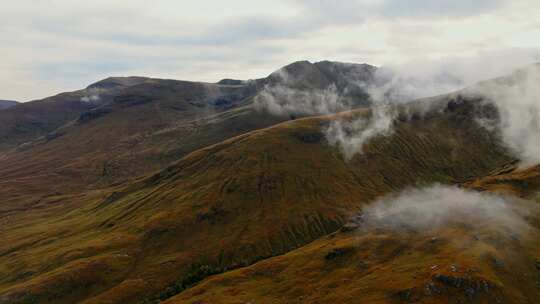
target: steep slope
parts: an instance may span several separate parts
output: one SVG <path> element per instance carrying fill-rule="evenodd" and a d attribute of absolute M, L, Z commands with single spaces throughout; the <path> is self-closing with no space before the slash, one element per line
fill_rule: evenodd
<path fill-rule="evenodd" d="M 502 168 L 485 177 L 466 183 L 467 187 L 480 191 L 487 191 L 511 195 L 529 199 L 536 199 L 538 189 L 540 189 L 540 166 L 536 166 L 527 168 L 520 168 L 515 165 L 511 165 Z"/>
<path fill-rule="evenodd" d="M 62 93 L 54 96 L 39 100 L 23 103 L 16 107 L 11 107 L 0 112 L 0 153 L 37 138 L 46 135 L 70 121 L 77 118 L 82 113 L 110 101 L 117 92 L 117 91 L 135 84 L 152 80 L 148 78 L 138 78 L 138 81 L 124 81 L 124 85 L 113 86 L 109 87 L 103 86 L 90 86 L 85 89 L 73 92 Z M 121 78 L 111 78 L 102 82 L 104 83 L 113 82 L 122 83 Z"/>
<path fill-rule="evenodd" d="M 328 145 L 322 133 L 327 124 L 341 115 L 301 119 L 242 135 L 189 154 L 168 169 L 126 187 L 69 196 L 51 196 L 37 201 L 23 213 L 13 210 L 3 212 L 1 236 L 7 241 L 0 245 L 0 272 L 6 274 L 0 281 L 0 303 L 20 302 L 67 303 L 82 301 L 86 303 L 136 303 L 142 299 L 167 298 L 182 290 L 168 287 L 195 281 L 209 274 L 250 264 L 264 258 L 285 253 L 335 231 L 367 203 L 380 196 L 409 186 L 434 183 L 460 183 L 477 176 L 481 176 L 514 161 L 498 143 L 496 137 L 477 125 L 470 115 L 485 109 L 478 102 L 459 99 L 447 105 L 446 100 L 423 115 L 407 116 L 405 110 L 395 124 L 395 131 L 391 136 L 374 138 L 365 148 L 364 153 L 347 162 L 336 148 Z M 359 110 L 350 115 L 370 116 L 369 110 Z M 31 222 L 32 226 L 20 225 Z"/>
<path fill-rule="evenodd" d="M 5 100 L 0 100 L 0 110 L 6 109 L 14 106 L 18 104 L 18 102 L 17 101 Z"/>
<path fill-rule="evenodd" d="M 300 89 L 324 89 L 330 85 L 336 85 L 343 89 L 352 83 L 346 84 L 348 78 L 353 79 L 361 79 L 367 82 L 371 80 L 371 75 L 376 68 L 366 65 L 359 65 L 330 62 L 312 63 L 305 61 L 294 63 L 283 68 L 268 77 L 250 81 L 245 81 L 225 79 L 215 84 L 157 79 L 142 77 L 111 77 L 95 83 L 82 90 L 63 93 L 40 100 L 25 103 L 21 107 L 0 113 L 0 151 L 4 151 L 45 135 L 73 120 L 86 111 L 95 109 L 105 104 L 112 103 L 118 98 L 126 98 L 126 94 L 132 98 L 139 98 L 139 103 L 155 100 L 163 97 L 163 93 L 156 90 L 163 90 L 167 92 L 170 98 L 171 93 L 177 93 L 178 100 L 191 94 L 192 99 L 188 100 L 198 107 L 207 107 L 206 103 L 223 108 L 232 107 L 238 98 L 242 99 L 254 94 L 264 88 L 266 84 L 279 82 Z M 234 94 L 219 97 L 219 87 L 248 87 L 249 94 L 240 96 Z M 277 79 L 276 74 L 290 73 L 291 77 L 285 81 L 281 78 Z M 206 95 L 202 97 L 200 87 L 207 88 Z M 133 87 L 138 87 L 134 91 L 130 92 Z M 323 64 L 326 69 L 319 69 Z M 142 92 L 145 88 L 150 90 Z"/>
<path fill-rule="evenodd" d="M 79 191 L 83 188 L 98 188 L 125 182 L 134 178 L 163 168 L 194 150 L 219 142 L 234 136 L 289 120 L 288 116 L 276 115 L 253 106 L 254 97 L 273 79 L 272 75 L 267 78 L 251 81 L 238 81 L 226 80 L 216 84 L 134 77 L 113 77 L 98 82 L 81 91 L 66 93 L 40 101 L 25 104 L 0 112 L 0 196 L 4 201 L 0 209 L 21 208 L 46 195 Z M 331 84 L 344 82 L 343 76 L 370 79 L 371 70 L 363 67 L 355 69 L 346 64 L 328 63 L 332 68 L 323 73 L 317 68 L 318 64 L 304 62 L 291 64 L 283 69 L 293 74 L 296 80 L 289 83 L 296 86 L 297 82 L 312 84 L 308 87 L 296 87 L 303 90 L 322 89 Z M 313 82 L 316 77 L 326 80 L 320 83 Z M 369 101 L 365 98 L 359 100 L 365 104 Z"/>
<path fill-rule="evenodd" d="M 540 210 L 538 206 L 540 185 L 540 170 L 539 166 L 523 169 L 510 164 L 491 172 L 487 176 L 464 183 L 462 188 L 485 192 L 512 194 L 513 198 L 507 197 L 513 206 L 525 215 L 522 223 L 513 218 L 510 223 L 500 217 L 496 220 L 485 218 L 472 222 L 463 218 L 449 217 L 451 221 L 443 225 L 422 229 L 414 228 L 417 223 L 411 222 L 408 226 L 394 227 L 370 227 L 369 222 L 362 220 L 362 214 L 337 232 L 284 255 L 268 259 L 248 267 L 214 276 L 164 303 L 242 303 L 258 299 L 280 303 L 355 303 L 359 301 L 374 303 L 537 303 L 540 296 L 540 274 L 539 270 L 540 252 Z M 493 201 L 489 204 L 497 209 L 497 202 Z M 511 210 L 506 210 L 504 216 L 512 215 Z M 487 196 L 488 201 L 496 198 Z M 528 200 L 518 199 L 517 195 Z"/>
<path fill-rule="evenodd" d="M 251 266 L 212 277 L 164 303 L 244 303 L 256 300 L 273 303 L 387 303 L 537 303 L 540 297 L 538 259 L 540 230 L 537 203 L 529 203 L 534 216 L 528 220 L 535 226 L 524 233 L 493 223 L 484 223 L 480 228 L 465 222 L 427 231 L 387 230 L 365 230 L 360 226 L 357 230 L 337 232 L 285 255 L 268 259 Z"/>

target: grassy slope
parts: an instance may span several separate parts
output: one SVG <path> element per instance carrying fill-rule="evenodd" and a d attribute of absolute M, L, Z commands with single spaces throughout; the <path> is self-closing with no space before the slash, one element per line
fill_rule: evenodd
<path fill-rule="evenodd" d="M 0 182 L 3 186 L 1 196 L 15 199 L 17 195 L 25 196 L 34 193 L 38 196 L 49 193 L 69 193 L 89 187 L 94 188 L 125 181 L 144 174 L 163 168 L 191 151 L 223 140 L 232 136 L 277 123 L 283 119 L 257 113 L 246 107 L 197 119 L 185 118 L 182 113 L 173 118 L 164 118 L 161 122 L 155 118 L 163 115 L 168 109 L 164 105 L 156 104 L 135 107 L 118 112 L 81 126 L 71 126 L 63 136 L 54 140 L 40 144 L 33 148 L 15 153 L 0 159 L 2 165 Z"/>
<path fill-rule="evenodd" d="M 521 168 L 515 165 L 510 165 L 502 168 L 485 177 L 466 183 L 466 186 L 479 191 L 487 191 L 494 192 L 521 197 L 527 199 L 533 199 L 537 196 L 537 192 L 540 187 L 540 166 L 536 166 L 527 168 Z"/>
<path fill-rule="evenodd" d="M 485 222 L 475 226 L 457 219 L 445 227 L 428 231 L 369 229 L 365 230 L 361 225 L 351 225 L 344 229 L 284 255 L 265 260 L 248 267 L 214 276 L 164 303 L 244 303 L 254 300 L 272 303 L 355 303 L 359 301 L 375 303 L 537 303 L 540 295 L 538 263 L 540 258 L 540 221 L 537 192 L 540 188 L 540 167 L 519 168 L 514 165 L 507 165 L 490 172 L 487 176 L 466 182 L 462 186 L 479 191 L 496 192 L 526 199 L 514 199 L 513 203 L 528 211 L 527 221 L 530 227 L 523 230 L 513 229 L 497 222 Z"/>
<path fill-rule="evenodd" d="M 40 137 L 48 134 L 67 123 L 77 118 L 81 114 L 101 104 L 109 102 L 116 95 L 125 89 L 135 85 L 145 83 L 159 82 L 161 80 L 141 77 L 132 77 L 112 78 L 112 77 L 96 83 L 83 90 L 62 93 L 39 100 L 18 104 L 18 106 L 5 109 L 0 112 L 0 155 L 11 149 Z M 90 96 L 100 96 L 99 100 L 95 100 L 91 102 L 85 102 L 83 98 Z"/>
<path fill-rule="evenodd" d="M 0 153 L 0 196 L 3 200 L 0 209 L 22 208 L 45 195 L 78 192 L 85 188 L 97 188 L 129 180 L 141 175 L 161 169 L 194 150 L 252 130 L 272 125 L 287 119 L 256 112 L 251 108 L 242 104 L 250 101 L 240 100 L 228 107 L 213 107 L 208 105 L 213 95 L 228 94 L 238 94 L 245 88 L 233 86 L 221 86 L 162 80 L 155 83 L 145 84 L 132 87 L 122 93 L 117 93 L 121 100 L 101 108 L 101 115 L 82 121 L 75 121 L 55 131 L 55 136 L 44 137 L 22 147 L 16 151 Z"/>
<path fill-rule="evenodd" d="M 24 213 L 14 213 L 3 216 L 1 236 L 7 241 L 0 245 L 0 272 L 7 274 L 0 279 L 0 300 L 47 303 L 68 303 L 85 299 L 87 303 L 129 303 L 154 296 L 172 282 L 182 279 L 194 265 L 203 264 L 218 268 L 234 268 L 295 249 L 336 230 L 364 204 L 381 195 L 417 184 L 462 182 L 476 176 L 483 176 L 511 161 L 503 149 L 497 146 L 495 138 L 477 126 L 471 118 L 471 103 L 465 102 L 421 117 L 399 120 L 394 135 L 372 140 L 362 154 L 346 164 L 338 150 L 327 145 L 321 131 L 332 117 L 307 118 L 252 132 L 194 152 L 160 173 L 123 188 L 89 192 L 79 195 L 47 197 L 35 203 L 32 209 Z M 368 115 L 367 111 L 359 110 L 355 115 Z M 29 227 L 23 223 L 36 223 Z"/>
<path fill-rule="evenodd" d="M 390 231 L 386 230 L 341 232 L 330 235 L 285 255 L 268 259 L 251 266 L 212 277 L 166 302 L 167 304 L 182 303 L 247 303 L 251 301 L 270 303 L 364 303 L 536 303 L 540 297 L 540 289 L 538 285 L 540 278 L 536 265 L 540 251 L 539 232 L 539 219 L 535 217 L 536 227 L 524 234 L 519 232 L 508 233 L 508 228 L 491 223 L 479 228 L 460 224 L 425 232 Z"/>

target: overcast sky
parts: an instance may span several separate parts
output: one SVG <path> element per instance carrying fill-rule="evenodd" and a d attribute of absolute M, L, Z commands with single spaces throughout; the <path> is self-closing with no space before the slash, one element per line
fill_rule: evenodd
<path fill-rule="evenodd" d="M 80 89 L 104 77 L 136 75 L 213 82 L 226 77 L 244 79 L 263 77 L 280 67 L 296 60 L 332 60 L 380 65 L 400 65 L 417 74 L 443 67 L 459 70 L 463 74 L 473 73 L 471 80 L 540 60 L 540 2 L 536 0 L 355 0 L 348 1 L 326 0 L 281 0 L 263 1 L 241 0 L 218 1 L 200 0 L 91 0 L 0 0 L 0 39 L 0 99 L 14 99 L 22 101 L 45 97 L 59 92 Z"/>

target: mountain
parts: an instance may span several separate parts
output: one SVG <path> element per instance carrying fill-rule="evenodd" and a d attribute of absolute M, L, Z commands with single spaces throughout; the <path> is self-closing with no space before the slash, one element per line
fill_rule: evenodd
<path fill-rule="evenodd" d="M 200 112 L 197 117 L 219 112 L 252 102 L 251 98 L 264 88 L 265 84 L 276 83 L 275 76 L 277 72 L 266 78 L 250 81 L 242 81 L 226 79 L 221 81 L 216 84 L 137 77 L 111 77 L 95 83 L 82 90 L 60 94 L 40 100 L 25 103 L 20 107 L 14 108 L 0 113 L 0 120 L 2 124 L 0 128 L 0 151 L 8 150 L 46 135 L 78 119 L 84 120 L 96 116 L 101 116 L 103 112 L 108 112 L 113 107 L 123 108 L 141 105 L 147 103 L 158 103 L 164 99 L 168 99 L 169 103 L 179 102 L 175 111 L 183 111 L 191 107 L 192 112 Z M 312 64 L 308 62 L 297 62 L 278 70 L 290 72 L 299 81 L 304 78 L 305 83 L 310 83 L 314 77 L 325 78 L 319 83 L 314 83 L 308 88 L 322 90 L 333 84 L 339 87 L 344 88 L 341 74 L 348 74 L 358 73 L 367 75 L 355 75 L 356 78 L 368 80 L 375 67 L 366 68 L 369 66 L 326 62 Z M 351 72 L 350 65 L 362 67 Z M 299 66 L 312 66 L 312 69 L 299 69 Z M 325 66 L 325 75 L 319 70 L 319 66 Z M 295 85 L 298 89 L 302 87 Z"/>
<path fill-rule="evenodd" d="M 79 192 L 81 187 L 94 189 L 125 182 L 139 176 L 164 168 L 192 151 L 250 131 L 267 127 L 292 118 L 285 115 L 275 115 L 265 110 L 254 107 L 254 101 L 273 76 L 264 79 L 242 82 L 221 81 L 217 84 L 135 77 L 121 78 L 109 78 L 95 83 L 80 91 L 65 93 L 42 100 L 26 103 L 0 113 L 0 181 L 4 185 L 1 190 L 8 199 L 19 205 L 20 196 L 30 196 L 36 200 L 46 194 Z M 295 72 L 296 78 L 311 77 L 307 72 Z M 321 85 L 321 89 L 333 82 L 328 81 Z M 339 79 L 337 66 L 335 79 Z M 21 187 L 21 180 L 27 186 Z M 315 66 L 310 63 L 300 63 Z"/>
<path fill-rule="evenodd" d="M 461 183 L 475 176 L 483 176 L 513 160 L 486 130 L 476 127 L 474 121 L 467 116 L 474 104 L 467 102 L 458 107 L 436 110 L 422 119 L 399 122 L 393 136 L 376 139 L 369 144 L 364 155 L 347 162 L 336 149 L 326 143 L 320 127 L 339 117 L 335 116 L 300 119 L 232 138 L 221 143 L 192 152 L 167 169 L 127 186 L 70 196 L 49 196 L 35 203 L 22 214 L 11 210 L 8 223 L 9 239 L 0 249 L 4 274 L 8 274 L 2 282 L 5 298 L 14 301 L 23 301 L 30 297 L 40 302 L 53 298 L 58 303 L 68 303 L 85 299 L 90 303 L 114 302 L 123 303 L 157 295 L 180 278 L 189 277 L 191 272 L 208 271 L 199 269 L 203 265 L 211 270 L 232 269 L 293 250 L 337 230 L 362 206 L 377 197 L 419 183 Z M 32 227 L 17 226 L 23 219 L 35 222 Z M 48 262 L 45 266 L 38 257 L 46 252 Z M 358 110 L 354 115 L 370 115 L 368 110 Z M 21 265 L 29 275 L 21 277 Z M 59 215 L 50 208 L 64 210 Z"/>
<path fill-rule="evenodd" d="M 538 166 L 523 168 L 511 147 L 504 143 L 500 132 L 485 125 L 486 119 L 500 119 L 496 106 L 463 91 L 389 107 L 391 130 L 373 135 L 351 158 L 343 154 L 342 146 L 331 145 L 328 131 L 332 126 L 381 118 L 377 108 L 363 107 L 371 102 L 366 90 L 375 68 L 366 65 L 296 62 L 262 79 L 247 81 L 225 80 L 215 84 L 144 78 L 108 78 L 73 94 L 61 105 L 87 105 L 86 109 L 74 107 L 61 119 L 52 112 L 58 127 L 23 144 L 7 127 L 11 140 L 0 155 L 0 262 L 0 303 L 238 303 L 266 301 L 281 303 L 357 303 L 359 299 L 371 303 L 535 303 L 540 296 L 538 266 L 540 247 L 537 195 L 540 185 Z M 260 106 L 277 89 L 288 94 L 278 95 L 277 105 L 293 107 L 304 101 L 282 97 L 316 96 L 329 91 L 346 100 L 357 99 L 354 110 L 339 113 L 295 112 L 295 118 Z M 27 111 L 47 106 L 47 100 L 29 103 Z M 339 135 L 345 138 L 358 129 L 352 128 Z M 510 197 L 503 202 L 495 193 L 504 193 Z M 500 85 L 500 78 L 481 85 Z M 432 191 L 413 192 L 432 186 Z M 412 197 L 398 199 L 401 192 Z"/>
<path fill-rule="evenodd" d="M 18 102 L 9 100 L 0 100 L 0 110 L 6 109 L 14 106 L 18 104 Z"/>
<path fill-rule="evenodd" d="M 504 234 L 505 227 L 498 223 L 484 223 L 480 226 L 462 221 L 439 229 L 431 227 L 428 231 L 374 229 L 364 228 L 365 225 L 347 225 L 340 230 L 281 256 L 273 257 L 243 268 L 212 276 L 201 283 L 163 302 L 168 304 L 179 303 L 240 303 L 257 299 L 280 303 L 357 303 L 358 299 L 371 303 L 535 303 L 540 296 L 538 285 L 539 219 L 536 207 L 530 206 L 533 211 L 528 220 L 534 226 L 525 232 L 519 229 L 513 229 L 511 234 Z M 504 175 L 488 177 L 501 179 L 499 186 L 512 188 L 514 180 L 508 180 Z M 538 185 L 538 168 L 534 168 L 536 177 L 525 179 Z"/>
<path fill-rule="evenodd" d="M 22 103 L 19 106 L 10 108 L 0 112 L 0 122 L 2 122 L 0 129 L 0 151 L 5 151 L 13 148 L 25 143 L 46 135 L 73 120 L 83 113 L 99 106 L 112 100 L 117 93 L 130 86 L 128 81 L 125 86 L 114 86 L 110 88 L 91 86 L 85 89 L 73 92 L 62 93 L 57 95 L 40 100 Z"/>

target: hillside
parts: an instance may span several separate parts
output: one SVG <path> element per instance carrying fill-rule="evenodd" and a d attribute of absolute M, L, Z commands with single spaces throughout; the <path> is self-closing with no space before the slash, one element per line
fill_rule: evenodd
<path fill-rule="evenodd" d="M 108 89 L 94 88 L 90 87 L 79 91 L 62 93 L 54 96 L 39 100 L 22 103 L 16 107 L 12 107 L 0 112 L 0 152 L 6 151 L 19 145 L 32 140 L 46 135 L 72 120 L 76 119 L 80 114 L 94 108 L 111 99 L 116 94 L 117 90 L 121 90 L 125 86 L 121 86 Z"/>
<path fill-rule="evenodd" d="M 36 201 L 23 212 L 8 210 L 3 212 L 2 238 L 6 240 L 0 247 L 1 272 L 7 274 L 0 282 L 0 293 L 4 302 L 70 303 L 84 300 L 84 303 L 136 303 L 143 299 L 168 298 L 181 291 L 177 286 L 194 282 L 207 275 L 251 264 L 259 260 L 291 251 L 337 230 L 366 204 L 381 196 L 410 186 L 436 183 L 451 184 L 461 183 L 483 176 L 514 161 L 487 130 L 479 127 L 471 117 L 473 113 L 486 110 L 479 102 L 460 99 L 442 101 L 430 111 L 420 116 L 408 116 L 405 108 L 391 136 L 374 138 L 365 148 L 364 153 L 347 162 L 337 149 L 327 144 L 321 128 L 342 115 L 300 119 L 232 138 L 223 142 L 191 153 L 161 172 L 127 186 L 72 195 L 53 195 Z M 358 110 L 350 115 L 370 116 L 370 110 Z M 309 252 L 311 247 L 305 247 L 299 252 Z M 20 224 L 32 222 L 32 226 Z"/>
<path fill-rule="evenodd" d="M 0 193 L 0 197 L 13 203 L 4 203 L 0 209 L 5 209 L 7 205 L 15 205 L 19 208 L 46 195 L 57 193 L 72 193 L 85 188 L 94 189 L 125 182 L 142 175 L 164 168 L 192 151 L 217 143 L 231 137 L 291 119 L 290 115 L 279 115 L 253 105 L 255 97 L 271 83 L 285 85 L 271 75 L 267 78 L 243 82 L 226 81 L 216 84 L 134 77 L 109 78 L 91 85 L 84 90 L 62 94 L 42 100 L 26 103 L 0 113 Z M 365 65 L 356 65 L 362 68 L 352 69 L 355 65 L 328 62 L 320 63 L 297 62 L 283 68 L 297 79 L 311 79 L 315 75 L 325 78 L 324 82 L 308 88 L 286 83 L 297 92 L 304 92 L 317 88 L 322 90 L 329 86 L 339 86 L 345 91 L 344 74 L 369 81 L 372 68 Z M 349 97 L 358 96 L 363 105 L 370 103 L 364 92 L 348 93 Z M 297 117 L 306 116 L 310 113 L 298 113 Z M 305 71 L 298 66 L 310 67 Z M 319 70 L 318 65 L 322 65 L 326 68 Z"/>
<path fill-rule="evenodd" d="M 239 96 L 234 102 L 243 103 L 241 96 L 248 94 L 245 87 L 214 86 L 178 81 L 159 82 L 137 85 L 114 97 L 114 102 L 105 104 L 78 114 L 76 118 L 44 136 L 6 152 L 0 156 L 0 182 L 4 185 L 0 191 L 9 191 L 11 199 L 20 192 L 25 195 L 35 194 L 41 196 L 54 192 L 69 193 L 78 190 L 82 187 L 101 187 L 117 182 L 123 182 L 143 174 L 162 168 L 186 154 L 194 150 L 238 134 L 277 123 L 284 119 L 256 113 L 248 107 L 237 104 L 229 109 L 225 106 L 210 106 L 206 104 L 221 96 Z M 24 188 L 20 187 L 21 182 L 29 186 Z"/>
<path fill-rule="evenodd" d="M 405 214 L 392 213 L 393 220 L 384 219 L 384 226 L 376 226 L 369 222 L 369 217 L 360 213 L 338 231 L 284 255 L 268 259 L 251 266 L 217 275 L 165 302 L 169 304 L 178 303 L 240 303 L 256 299 L 263 299 L 280 303 L 357 303 L 358 299 L 373 303 L 536 303 L 540 295 L 538 266 L 540 247 L 540 222 L 537 193 L 540 188 L 540 170 L 538 166 L 524 169 L 508 164 L 482 178 L 469 181 L 460 185 L 476 198 L 487 198 L 488 214 L 481 214 L 479 209 L 468 216 L 477 217 L 476 221 L 470 221 L 465 214 L 456 218 L 451 207 L 443 209 L 448 221 L 442 225 L 421 228 L 418 222 L 407 222 L 393 227 L 395 218 Z M 477 191 L 512 194 L 505 198 L 515 210 L 519 210 L 523 215 L 517 216 L 510 209 L 503 213 L 489 212 L 498 208 L 498 198 L 491 196 L 480 196 Z M 457 205 L 461 199 L 466 199 L 463 190 L 435 187 L 435 192 L 428 195 L 449 192 L 456 198 L 440 195 L 441 199 L 452 200 Z M 427 213 L 432 211 L 423 209 Z"/>
<path fill-rule="evenodd" d="M 370 229 L 360 225 L 337 232 L 284 255 L 268 259 L 248 267 L 213 276 L 192 288 L 163 303 L 243 303 L 258 299 L 278 303 L 358 303 L 358 299 L 370 303 L 536 303 L 540 295 L 538 267 L 538 253 L 540 249 L 538 208 L 535 202 L 525 204 L 532 214 L 526 223 L 534 227 L 524 231 L 495 222 L 484 222 L 479 226 L 466 221 L 454 223 L 443 228 L 424 231 L 381 229 Z"/>

